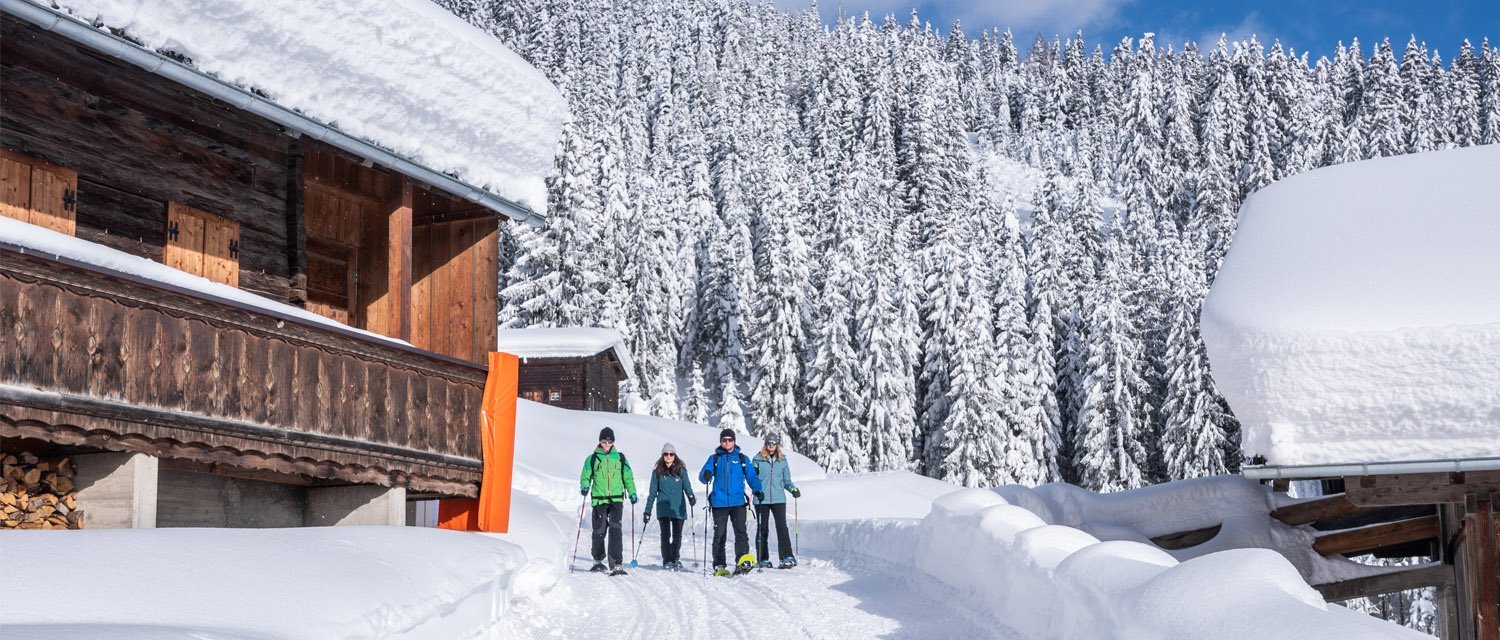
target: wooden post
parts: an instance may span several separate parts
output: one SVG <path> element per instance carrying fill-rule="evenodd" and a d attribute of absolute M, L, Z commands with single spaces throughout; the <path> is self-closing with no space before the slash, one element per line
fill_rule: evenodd
<path fill-rule="evenodd" d="M 411 310 L 412 306 L 413 190 L 411 181 L 402 175 L 387 206 L 389 256 L 388 260 L 387 297 L 388 325 L 389 335 L 410 341 L 412 336 Z"/>
<path fill-rule="evenodd" d="M 1439 587 L 1437 593 L 1438 621 L 1438 632 L 1441 640 L 1461 640 L 1462 619 L 1466 613 L 1465 603 L 1457 596 L 1465 587 L 1464 576 L 1459 573 L 1455 565 L 1456 537 L 1461 528 L 1463 519 L 1462 505 L 1448 504 L 1439 504 L 1438 508 L 1440 521 L 1440 531 L 1437 560 L 1454 569 L 1454 580 L 1447 585 Z"/>
<path fill-rule="evenodd" d="M 307 247 L 305 207 L 304 145 L 300 137 L 292 140 L 288 146 L 286 217 L 288 274 L 290 281 L 289 293 L 287 302 L 295 306 L 305 306 L 308 300 L 307 287 Z"/>
<path fill-rule="evenodd" d="M 1459 596 L 1469 599 L 1475 640 L 1500 640 L 1500 551 L 1497 547 L 1497 532 L 1493 499 L 1495 494 L 1466 495 L 1465 506 L 1464 530 L 1458 553 L 1458 571 L 1466 575 L 1466 593 Z"/>

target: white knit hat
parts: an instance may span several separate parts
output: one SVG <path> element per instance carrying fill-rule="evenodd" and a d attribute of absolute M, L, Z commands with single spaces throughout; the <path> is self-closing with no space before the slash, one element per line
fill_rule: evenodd
<path fill-rule="evenodd" d="M 664 444 L 661 453 L 665 454 L 669 452 L 676 454 L 675 447 L 669 442 Z"/>

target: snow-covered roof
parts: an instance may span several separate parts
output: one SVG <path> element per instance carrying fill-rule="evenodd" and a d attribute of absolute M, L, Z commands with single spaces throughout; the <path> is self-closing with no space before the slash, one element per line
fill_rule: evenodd
<path fill-rule="evenodd" d="M 569 108 L 558 90 L 537 70 L 493 38 L 426 0 L 349 0 L 335 5 L 297 0 L 53 0 L 67 15 L 121 33 L 151 50 L 183 56 L 195 70 L 270 99 L 275 104 L 474 187 L 539 212 L 545 211 L 545 184 Z"/>
<path fill-rule="evenodd" d="M 217 282 L 170 267 L 158 262 L 0 215 L 0 243 L 42 256 L 59 257 L 115 272 L 187 290 L 209 299 L 218 299 L 252 307 L 283 316 L 359 334 L 369 338 L 409 347 L 405 341 L 351 327 L 305 309 L 274 301 L 251 292 Z"/>
<path fill-rule="evenodd" d="M 1395 157 L 1324 168 L 1284 180 L 1252 195 L 1241 210 L 1239 229 L 1204 307 L 1201 324 L 1216 382 L 1242 424 L 1246 462 L 1261 456 L 1268 466 L 1284 467 L 1308 465 L 1365 465 L 1404 462 L 1406 471 L 1500 468 L 1500 264 L 1500 144 Z M 1304 476 L 1321 472 L 1310 466 Z"/>
<path fill-rule="evenodd" d="M 633 378 L 633 361 L 622 336 L 618 331 L 611 329 L 587 327 L 566 327 L 562 328 L 541 328 L 503 329 L 498 331 L 497 350 L 524 358 L 562 358 L 589 357 L 611 349 L 614 352 L 627 376 Z"/>

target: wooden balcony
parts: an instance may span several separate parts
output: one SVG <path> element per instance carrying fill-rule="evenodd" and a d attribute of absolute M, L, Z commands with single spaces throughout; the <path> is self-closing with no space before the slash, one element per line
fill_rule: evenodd
<path fill-rule="evenodd" d="M 59 446 L 146 453 L 224 471 L 241 471 L 301 484 L 369 483 L 405 487 L 412 492 L 454 496 L 475 496 L 482 469 L 478 423 L 486 371 L 482 366 L 348 329 L 326 325 L 67 260 L 23 252 L 0 241 L 0 438 L 40 439 Z"/>

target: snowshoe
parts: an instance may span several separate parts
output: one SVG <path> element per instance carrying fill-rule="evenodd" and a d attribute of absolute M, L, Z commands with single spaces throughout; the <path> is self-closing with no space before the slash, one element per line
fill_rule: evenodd
<path fill-rule="evenodd" d="M 618 566 L 613 566 L 610 570 L 608 575 L 613 576 L 620 576 L 627 575 L 627 573 L 622 567 Z"/>
<path fill-rule="evenodd" d="M 723 577 L 727 577 L 731 575 L 729 571 L 723 566 L 719 566 L 714 569 L 713 575 Z"/>
<path fill-rule="evenodd" d="M 603 573 L 607 571 L 606 565 L 602 563 L 596 562 L 588 571 L 598 573 Z"/>
<path fill-rule="evenodd" d="M 757 564 L 757 568 L 763 569 L 766 568 L 771 568 L 775 565 L 768 559 L 763 559 L 765 560 L 760 560 Z"/>
<path fill-rule="evenodd" d="M 783 569 L 789 569 L 795 567 L 798 563 L 795 557 L 788 556 L 782 559 L 781 563 L 778 568 Z"/>
<path fill-rule="evenodd" d="M 741 558 L 734 571 L 735 575 L 742 575 L 751 572 L 755 566 L 753 559 L 748 555 Z"/>

